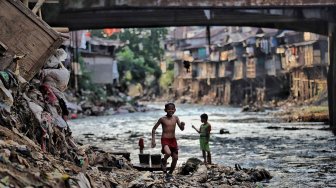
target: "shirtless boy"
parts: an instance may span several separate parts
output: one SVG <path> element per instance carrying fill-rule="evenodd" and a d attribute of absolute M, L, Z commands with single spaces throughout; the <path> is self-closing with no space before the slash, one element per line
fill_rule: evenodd
<path fill-rule="evenodd" d="M 174 103 L 167 103 L 165 106 L 165 111 L 167 114 L 159 119 L 152 129 L 152 147 L 156 147 L 155 138 L 155 134 L 156 130 L 161 123 L 162 127 L 162 131 L 161 142 L 162 148 L 161 152 L 164 154 L 164 158 L 161 161 L 162 165 L 162 169 L 166 174 L 166 169 L 167 161 L 169 157 L 172 157 L 172 161 L 170 170 L 168 175 L 172 175 L 173 172 L 176 166 L 176 165 L 178 158 L 178 147 L 175 136 L 175 132 L 176 124 L 179 126 L 180 130 L 184 131 L 184 127 L 185 123 L 180 121 L 178 117 L 174 115 L 174 114 L 176 110 Z"/>

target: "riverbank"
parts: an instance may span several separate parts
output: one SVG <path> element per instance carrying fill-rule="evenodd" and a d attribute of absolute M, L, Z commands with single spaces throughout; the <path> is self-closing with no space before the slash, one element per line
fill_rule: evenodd
<path fill-rule="evenodd" d="M 248 113 L 259 112 L 267 112 L 269 118 L 261 119 L 254 119 L 256 118 L 243 120 L 243 121 L 254 122 L 252 121 L 265 122 L 321 122 L 327 124 L 329 123 L 329 115 L 328 106 L 322 105 L 296 105 L 298 106 L 286 105 L 289 103 L 287 103 L 280 106 L 274 107 L 256 107 L 246 106 L 242 107 L 242 112 Z"/>
<path fill-rule="evenodd" d="M 280 111 L 276 113 L 275 112 L 275 116 L 282 119 L 287 122 L 323 122 L 327 124 L 329 121 L 329 114 L 328 107 L 326 106 L 294 106 L 296 107 L 285 108 Z"/>
<path fill-rule="evenodd" d="M 311 99 L 304 101 L 298 101 L 290 99 L 285 100 L 278 103 L 277 105 L 278 111 L 272 114 L 277 118 L 279 118 L 286 122 L 322 122 L 326 124 L 330 123 L 329 122 L 329 117 L 328 102 L 327 93 L 326 91 Z"/>

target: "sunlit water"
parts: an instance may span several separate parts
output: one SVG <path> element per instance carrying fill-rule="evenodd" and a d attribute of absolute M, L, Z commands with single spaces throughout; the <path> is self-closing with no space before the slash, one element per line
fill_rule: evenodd
<path fill-rule="evenodd" d="M 275 187 L 336 187 L 336 145 L 336 138 L 331 132 L 319 129 L 327 126 L 320 123 L 278 123 L 268 112 L 256 113 L 242 113 L 240 108 L 217 106 L 178 104 L 176 114 L 180 119 L 186 123 L 186 127 L 183 132 L 177 128 L 176 135 L 179 146 L 179 165 L 191 157 L 202 158 L 199 146 L 198 134 L 191 128 L 192 124 L 199 128 L 201 123 L 199 115 L 207 112 L 212 128 L 210 144 L 213 162 L 233 167 L 237 162 L 244 168 L 265 168 L 274 176 L 269 183 L 265 183 L 264 186 Z M 154 104 L 148 106 L 159 109 L 153 111 L 95 117 L 73 120 L 69 122 L 75 138 L 84 144 L 88 143 L 106 150 L 117 151 L 125 150 L 131 153 L 132 163 L 139 163 L 138 155 L 139 151 L 138 142 L 139 138 L 143 137 L 145 141 L 145 153 L 159 154 L 161 148 L 160 143 L 161 127 L 157 128 L 156 148 L 150 148 L 152 127 L 160 117 L 165 115 L 163 104 Z M 266 129 L 270 126 L 287 127 L 305 127 L 310 128 L 301 130 Z M 221 128 L 229 129 L 230 134 L 219 134 Z"/>

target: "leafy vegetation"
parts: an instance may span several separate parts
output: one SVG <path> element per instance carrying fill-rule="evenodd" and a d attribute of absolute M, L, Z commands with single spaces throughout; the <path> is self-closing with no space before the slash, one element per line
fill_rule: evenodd
<path fill-rule="evenodd" d="M 122 90 L 126 90 L 128 85 L 140 83 L 145 88 L 152 88 L 147 90 L 151 90 L 155 93 L 159 92 L 159 81 L 162 73 L 159 65 L 163 58 L 164 52 L 163 43 L 165 38 L 167 34 L 167 28 L 130 28 L 128 29 L 124 29 L 120 32 L 114 34 L 110 36 L 105 35 L 102 30 L 95 30 L 91 32 L 92 36 L 111 39 L 118 39 L 126 44 L 125 45 L 124 48 L 117 50 L 116 57 L 118 61 L 118 70 L 120 75 L 120 79 L 119 79 Z M 163 87 L 167 87 L 171 82 L 171 78 L 172 73 L 165 73 L 164 76 L 161 80 Z M 150 79 L 148 78 L 154 76 L 154 79 Z M 149 80 L 152 82 L 147 82 Z"/>
<path fill-rule="evenodd" d="M 118 62 L 119 60 L 118 67 L 120 76 L 120 80 L 121 84 L 126 84 L 128 85 L 135 82 L 142 81 L 146 76 L 146 72 L 151 72 L 152 70 L 151 68 L 145 65 L 145 62 L 143 57 L 135 57 L 135 56 L 134 52 L 129 49 L 131 48 L 125 47 L 118 53 L 117 54 Z"/>
<path fill-rule="evenodd" d="M 174 76 L 174 72 L 171 70 L 166 71 L 162 76 L 161 76 L 159 81 L 160 85 L 161 88 L 166 91 L 170 87 L 173 82 Z"/>
<path fill-rule="evenodd" d="M 167 71 L 161 75 L 160 79 L 159 80 L 160 87 L 164 90 L 162 91 L 167 91 L 172 84 L 174 80 L 174 74 L 173 67 L 174 63 L 171 59 L 167 59 L 165 62 L 167 66 Z"/>

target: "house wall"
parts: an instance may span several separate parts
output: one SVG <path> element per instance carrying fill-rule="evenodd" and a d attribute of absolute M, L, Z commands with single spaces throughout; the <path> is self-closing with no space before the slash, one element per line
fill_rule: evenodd
<path fill-rule="evenodd" d="M 327 80 L 326 82 L 327 73 L 326 69 L 323 67 L 318 67 L 320 68 L 311 69 L 313 68 L 305 69 L 297 69 L 292 72 L 291 71 L 290 77 L 291 75 L 291 95 L 296 99 L 301 100 L 305 100 L 316 96 L 324 91 L 326 91 L 327 87 Z"/>
<path fill-rule="evenodd" d="M 109 56 L 102 56 L 98 55 L 96 56 L 86 57 L 84 56 L 83 58 L 85 65 L 90 72 L 91 74 L 91 78 L 93 83 L 102 84 L 113 84 L 113 79 L 118 76 L 113 73 L 116 71 L 112 70 L 117 67 L 113 65 L 113 58 Z"/>

